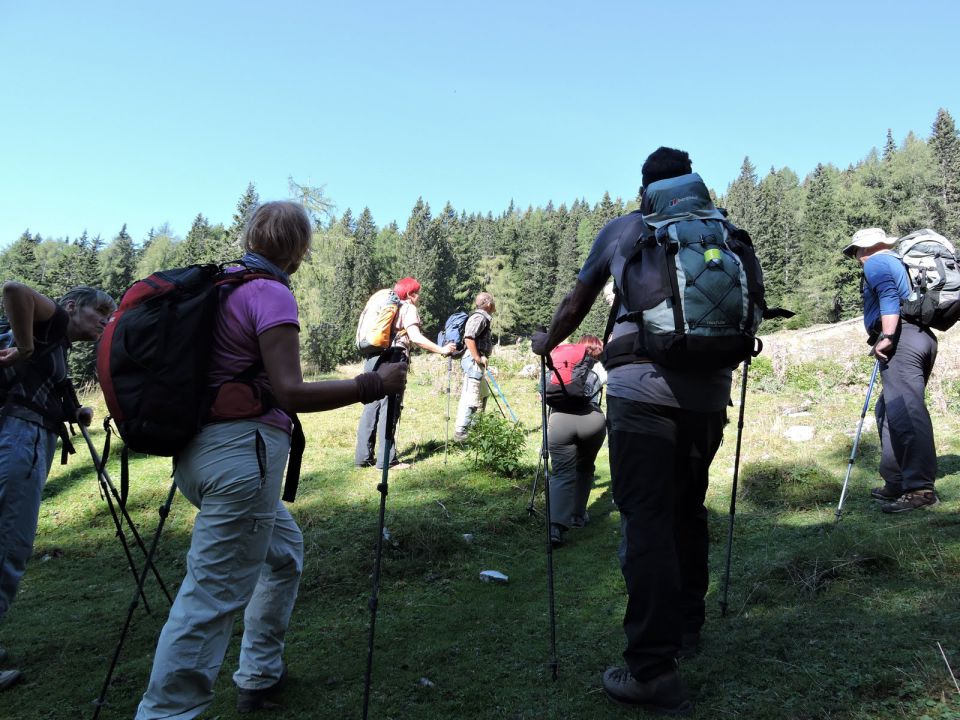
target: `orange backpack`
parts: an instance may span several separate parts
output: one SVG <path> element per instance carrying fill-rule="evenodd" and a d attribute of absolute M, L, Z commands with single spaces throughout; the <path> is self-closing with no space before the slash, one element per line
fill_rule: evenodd
<path fill-rule="evenodd" d="M 369 298 L 360 317 L 356 333 L 356 347 L 363 357 L 370 357 L 378 355 L 390 347 L 394 335 L 393 330 L 393 324 L 400 307 L 401 301 L 392 289 L 384 289 L 376 292 Z"/>

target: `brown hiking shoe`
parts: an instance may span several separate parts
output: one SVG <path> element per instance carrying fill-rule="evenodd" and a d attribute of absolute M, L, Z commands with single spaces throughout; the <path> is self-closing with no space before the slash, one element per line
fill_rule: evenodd
<path fill-rule="evenodd" d="M 277 681 L 272 685 L 264 688 L 256 689 L 237 688 L 237 713 L 246 714 L 260 710 L 275 710 L 283 708 L 274 698 L 283 690 L 287 683 L 288 677 L 288 671 L 285 661 L 282 666 L 281 674 Z"/>
<path fill-rule="evenodd" d="M 883 505 L 881 510 L 886 513 L 899 513 L 927 507 L 932 507 L 938 504 L 939 500 L 934 490 L 920 490 L 922 491 L 907 492 L 900 496 L 896 501 Z"/>
<path fill-rule="evenodd" d="M 602 680 L 603 688 L 611 699 L 622 705 L 635 708 L 639 707 L 655 713 L 673 716 L 690 714 L 694 706 L 680 678 L 678 670 L 674 668 L 654 678 L 644 681 L 637 681 L 626 667 L 610 667 L 604 674 Z"/>
<path fill-rule="evenodd" d="M 871 497 L 876 500 L 886 502 L 891 502 L 895 501 L 903 494 L 901 490 L 889 485 L 885 484 L 880 487 L 872 488 L 870 492 Z"/>

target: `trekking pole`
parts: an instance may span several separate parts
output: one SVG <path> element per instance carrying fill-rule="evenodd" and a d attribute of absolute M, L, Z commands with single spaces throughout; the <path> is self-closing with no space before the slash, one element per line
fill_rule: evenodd
<path fill-rule="evenodd" d="M 722 595 L 720 602 L 721 618 L 726 616 L 728 605 L 727 604 L 730 576 L 733 536 L 740 457 L 742 434 L 744 423 L 744 417 L 748 370 L 750 363 L 750 357 L 743 364 L 739 413 L 735 454 L 735 459 L 729 516 L 728 538 Z"/>
<path fill-rule="evenodd" d="M 448 356 L 448 380 L 446 394 L 447 392 L 445 440 L 444 447 L 444 464 L 447 464 L 448 453 L 449 433 L 450 408 L 451 402 L 452 365 L 453 360 L 452 356 Z"/>
<path fill-rule="evenodd" d="M 835 514 L 835 523 L 841 519 L 842 507 L 847 493 L 848 485 L 858 448 L 864 422 L 881 361 L 877 358 L 872 372 L 854 441 L 853 447 L 848 462 L 846 473 L 841 492 L 840 499 Z"/>
<path fill-rule="evenodd" d="M 515 424 L 519 420 L 512 410 L 504 394 L 488 368 L 485 371 L 489 381 L 496 390 L 510 414 L 511 418 Z"/>
<path fill-rule="evenodd" d="M 546 391 L 546 356 L 541 356 L 541 408 L 542 436 L 541 459 L 545 480 L 544 485 L 547 564 L 548 599 L 550 626 L 550 666 L 553 680 L 556 681 L 558 676 L 558 663 L 556 647 L 556 632 L 553 563 L 553 545 L 550 538 L 551 522 L 550 490 L 547 476 L 549 464 L 548 432 L 547 428 Z"/>
<path fill-rule="evenodd" d="M 95 708 L 91 720 L 97 720 L 101 710 L 105 703 L 105 699 L 130 625 L 140 597 L 142 597 L 144 584 L 149 569 L 154 567 L 153 561 L 162 531 L 176 492 L 176 483 L 172 482 L 165 504 L 159 510 L 160 519 L 146 558 L 146 562 L 139 575 L 137 588 L 130 603 L 125 621 L 110 665 L 107 672 L 99 697 L 94 702 Z"/>
<path fill-rule="evenodd" d="M 121 521 L 117 514 L 113 498 L 110 493 L 106 483 L 103 479 L 103 474 L 105 470 L 106 459 L 101 460 L 93 448 L 92 441 L 89 437 L 86 428 L 80 423 L 81 432 L 85 439 L 91 454 L 91 459 L 97 472 L 101 498 L 105 500 L 115 526 L 115 535 L 119 538 L 135 583 L 139 578 L 139 572 L 136 567 L 135 562 L 130 551 L 130 547 L 123 529 Z M 145 595 L 141 590 L 141 597 L 143 601 L 144 609 L 148 614 L 152 614 L 150 607 Z"/>
<path fill-rule="evenodd" d="M 137 573 L 122 526 L 116 514 L 111 498 L 116 501 L 122 516 L 128 525 L 136 543 L 147 559 L 146 568 L 151 570 L 169 603 L 173 604 L 173 599 L 162 578 L 150 559 L 149 553 L 126 508 L 125 504 L 108 474 L 106 468 L 94 446 L 87 429 L 81 423 L 79 426 L 86 443 L 97 472 L 102 491 L 107 501 L 116 526 L 117 535 L 120 539 L 128 558 L 135 580 Z M 144 600 L 145 609 L 150 612 L 145 599 Z"/>
<path fill-rule="evenodd" d="M 538 459 L 538 464 L 532 485 L 531 490 L 530 502 L 529 503 L 527 509 L 529 515 L 533 515 L 536 513 L 534 505 L 535 505 L 535 497 L 542 467 L 543 467 L 543 451 L 541 447 Z"/>
<path fill-rule="evenodd" d="M 367 720 L 370 695 L 373 663 L 375 630 L 378 604 L 378 598 L 385 524 L 386 497 L 388 493 L 389 459 L 394 442 L 393 427 L 398 395 L 388 396 L 386 421 L 388 430 L 384 443 L 384 459 L 381 481 L 377 486 L 380 496 L 378 527 L 371 595 L 368 604 L 371 614 L 368 640 L 367 659 L 365 675 L 362 716 L 363 720 Z M 384 362 L 392 362 L 391 358 L 385 355 Z"/>
<path fill-rule="evenodd" d="M 488 395 L 492 398 L 500 413 L 504 420 L 506 420 L 506 414 L 503 409 L 497 397 L 485 376 L 481 379 L 487 385 L 488 391 Z"/>

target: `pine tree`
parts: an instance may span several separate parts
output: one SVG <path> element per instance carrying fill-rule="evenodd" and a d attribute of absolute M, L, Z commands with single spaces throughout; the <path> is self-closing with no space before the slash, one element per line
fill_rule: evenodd
<path fill-rule="evenodd" d="M 120 298 L 124 291 L 133 283 L 136 268 L 137 256 L 133 241 L 127 231 L 127 225 L 124 224 L 116 238 L 105 248 L 101 255 L 100 270 L 100 287 L 114 298 Z"/>
<path fill-rule="evenodd" d="M 236 247 L 239 247 L 242 235 L 250 216 L 260 202 L 254 183 L 249 182 L 245 192 L 238 201 L 232 220 L 232 222 L 227 232 L 227 240 Z"/>
<path fill-rule="evenodd" d="M 933 187 L 939 202 L 938 214 L 942 219 L 942 226 L 945 232 L 952 237 L 957 238 L 960 231 L 960 140 L 954 120 L 946 109 L 940 108 L 933 126 L 930 144 L 935 164 L 935 183 Z"/>
<path fill-rule="evenodd" d="M 764 275 L 768 304 L 772 306 L 783 304 L 785 296 L 796 288 L 800 269 L 796 260 L 800 238 L 801 191 L 797 175 L 788 169 L 777 171 L 771 167 L 770 173 L 759 183 L 757 190 L 757 205 L 755 226 L 749 228 Z"/>
<path fill-rule="evenodd" d="M 524 269 L 519 276 L 517 317 L 515 327 L 507 329 L 520 334 L 529 334 L 539 327 L 548 324 L 553 313 L 553 292 L 556 285 L 557 239 L 556 228 L 548 222 L 542 209 L 526 213 L 519 227 L 520 249 L 517 266 Z"/>
<path fill-rule="evenodd" d="M 731 221 L 751 232 L 758 224 L 757 204 L 758 200 L 758 181 L 755 168 L 748 157 L 744 157 L 739 176 L 728 188 L 725 199 L 726 207 Z"/>
<path fill-rule="evenodd" d="M 892 130 L 888 128 L 886 138 L 883 154 L 883 160 L 888 161 L 896 154 L 897 147 L 893 137 Z"/>
<path fill-rule="evenodd" d="M 848 229 L 842 215 L 838 184 L 839 173 L 834 167 L 818 164 L 806 183 L 799 260 L 803 272 L 792 304 L 807 322 L 833 322 L 854 312 L 857 300 L 852 279 L 859 271 L 853 263 L 844 262 L 840 252 L 849 238 Z"/>
<path fill-rule="evenodd" d="M 442 250 L 437 226 L 433 224 L 429 205 L 419 197 L 408 220 L 403 236 L 403 248 L 400 265 L 402 276 L 410 276 L 416 278 L 425 291 L 418 307 L 422 323 L 421 328 L 426 333 L 426 329 L 436 324 L 443 316 L 444 309 L 436 299 L 436 290 L 444 288 L 442 278 L 444 254 Z"/>
<path fill-rule="evenodd" d="M 3 279 L 18 281 L 40 291 L 41 277 L 37 256 L 38 241 L 27 229 L 3 254 L 2 259 Z"/>
<path fill-rule="evenodd" d="M 186 237 L 179 246 L 178 251 L 177 264 L 184 266 L 205 262 L 209 248 L 208 244 L 212 236 L 211 227 L 206 217 L 201 213 L 196 216 Z"/>

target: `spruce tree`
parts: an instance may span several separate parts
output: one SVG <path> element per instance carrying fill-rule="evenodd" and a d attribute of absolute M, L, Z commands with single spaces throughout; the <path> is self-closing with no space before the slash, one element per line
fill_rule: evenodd
<path fill-rule="evenodd" d="M 260 202 L 254 183 L 249 182 L 245 192 L 238 201 L 232 220 L 231 224 L 227 231 L 227 239 L 234 247 L 239 248 L 241 237 L 250 216 Z"/>
<path fill-rule="evenodd" d="M 116 237 L 104 250 L 101 255 L 100 272 L 100 287 L 114 298 L 120 298 L 124 291 L 133 283 L 136 268 L 137 256 L 133 241 L 127 231 L 127 226 L 125 223 Z"/>
<path fill-rule="evenodd" d="M 403 236 L 403 249 L 400 260 L 401 276 L 415 277 L 424 289 L 418 308 L 422 323 L 421 328 L 427 335 L 427 329 L 437 324 L 443 315 L 444 309 L 436 299 L 436 290 L 444 288 L 441 276 L 444 253 L 440 246 L 441 240 L 438 228 L 432 221 L 432 216 L 429 206 L 421 197 L 416 202 L 407 223 Z"/>
<path fill-rule="evenodd" d="M 208 255 L 209 248 L 208 244 L 213 236 L 210 224 L 206 217 L 201 213 L 196 216 L 184 241 L 179 245 L 177 263 L 183 266 L 205 262 Z"/>
<path fill-rule="evenodd" d="M 950 236 L 957 240 L 960 230 L 960 140 L 954 120 L 946 109 L 940 108 L 933 126 L 930 144 L 935 164 L 935 182 L 932 188 L 939 202 L 938 214 L 942 219 L 942 229 Z"/>
<path fill-rule="evenodd" d="M 889 161 L 893 156 L 896 153 L 897 147 L 893 137 L 892 130 L 888 128 L 886 138 L 883 154 L 883 161 Z"/>
<path fill-rule="evenodd" d="M 740 173 L 736 180 L 729 186 L 724 201 L 731 221 L 752 233 L 758 222 L 757 204 L 758 200 L 758 181 L 755 168 L 748 157 L 744 157 Z"/>
<path fill-rule="evenodd" d="M 0 270 L 3 274 L 2 281 L 11 280 L 23 283 L 41 292 L 41 274 L 37 259 L 37 241 L 28 229 L 8 248 L 0 256 Z"/>

